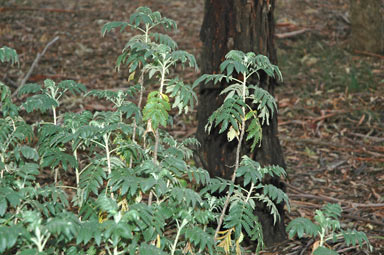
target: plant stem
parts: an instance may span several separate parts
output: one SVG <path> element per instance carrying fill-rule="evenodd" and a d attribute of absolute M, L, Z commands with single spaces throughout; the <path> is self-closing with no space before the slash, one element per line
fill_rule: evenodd
<path fill-rule="evenodd" d="M 4 171 L 8 171 L 6 161 L 5 163 L 5 159 L 2 152 L 0 155 L 0 160 L 1 160 L 0 162 L 3 162 L 4 166 L 4 170 L 3 168 L 0 173 L 0 178 L 2 179 L 4 176 Z"/>
<path fill-rule="evenodd" d="M 153 160 L 154 164 L 158 164 L 157 160 L 158 156 L 158 152 L 159 138 L 159 133 L 157 129 L 156 128 L 155 135 L 155 144 L 153 156 Z M 152 203 L 152 201 L 153 195 L 151 190 L 149 195 L 148 202 L 149 207 Z"/>
<path fill-rule="evenodd" d="M 245 129 L 245 108 L 243 105 L 242 109 L 242 113 L 243 115 L 242 122 L 240 128 L 240 135 L 236 151 L 236 153 L 235 168 L 231 179 L 232 183 L 235 183 L 236 175 L 237 171 L 239 167 L 240 159 L 240 154 L 242 145 L 242 141 L 244 137 Z M 214 238 L 217 239 L 217 236 L 223 222 L 226 211 L 229 204 L 230 198 L 232 194 L 231 192 L 228 192 L 223 208 L 223 209 L 218 222 L 218 225 L 215 232 Z M 245 95 L 246 89 L 246 74 L 244 73 L 243 75 L 244 79 L 242 83 L 242 89 L 243 87 L 242 94 L 242 99 L 245 104 L 245 99 L 246 93 Z"/>
<path fill-rule="evenodd" d="M 177 243 L 180 236 L 181 231 L 185 226 L 188 222 L 185 218 L 184 218 L 181 224 L 181 226 L 179 226 L 178 221 L 176 221 L 178 226 L 178 229 L 177 234 L 175 238 L 174 243 L 172 246 L 171 255 L 175 255 L 174 254 L 176 250 Z"/>
<path fill-rule="evenodd" d="M 56 109 L 53 105 L 52 107 L 53 115 L 53 122 L 56 127 L 57 124 L 57 118 Z M 58 168 L 55 168 L 55 172 L 54 179 L 55 184 L 57 187 L 58 175 Z M 53 97 L 54 99 L 54 96 Z"/>
<path fill-rule="evenodd" d="M 57 125 L 57 120 L 56 109 L 53 105 L 52 107 L 53 115 L 53 119 L 54 125 Z"/>
<path fill-rule="evenodd" d="M 140 89 L 139 99 L 138 103 L 138 107 L 141 111 L 142 100 L 143 98 L 144 86 L 144 72 L 141 72 L 139 79 Z M 136 131 L 137 127 L 137 123 L 136 118 L 134 118 L 133 129 L 132 141 L 135 142 Z M 149 38 L 148 35 L 149 30 L 149 26 L 150 25 L 146 24 L 145 37 L 145 43 L 148 43 Z M 133 160 L 132 156 L 130 159 L 129 167 L 132 168 Z"/>
<path fill-rule="evenodd" d="M 53 171 L 55 171 L 54 178 L 54 182 L 57 187 L 58 177 L 58 168 L 54 168 L 56 169 Z"/>
<path fill-rule="evenodd" d="M 107 161 L 107 165 L 108 175 L 112 174 L 111 173 L 111 166 L 110 155 L 109 146 L 108 135 L 106 134 L 104 134 L 103 137 L 105 145 L 106 155 Z"/>
<path fill-rule="evenodd" d="M 165 84 L 165 76 L 167 61 L 165 61 L 162 66 L 161 77 L 160 84 L 160 88 L 159 93 L 160 91 L 160 97 L 163 93 L 163 88 Z"/>
<path fill-rule="evenodd" d="M 144 77 L 144 73 L 142 71 L 139 78 L 140 90 L 138 105 L 138 108 L 141 110 L 142 101 L 143 97 Z M 135 144 L 136 140 L 135 141 L 136 136 L 137 124 L 136 118 L 134 118 L 133 123 L 133 129 L 132 140 Z M 131 156 L 129 164 L 129 168 L 132 168 L 133 163 L 133 159 Z"/>
<path fill-rule="evenodd" d="M 153 160 L 154 164 L 155 164 L 159 163 L 157 162 L 159 139 L 159 133 L 157 128 L 155 131 L 155 144 L 153 156 Z M 162 97 L 162 94 L 165 81 L 166 62 L 165 62 L 162 67 L 163 67 L 162 69 L 161 76 L 159 94 L 160 92 L 160 97 Z M 149 196 L 148 201 L 148 203 L 149 207 L 152 203 L 152 201 L 153 195 L 151 190 Z"/>
<path fill-rule="evenodd" d="M 82 204 L 82 201 L 80 201 L 81 196 L 81 192 L 79 184 L 80 182 L 80 175 L 79 168 L 77 167 L 75 167 L 76 183 L 76 195 L 79 202 L 80 200 L 79 207 L 79 211 Z M 77 150 L 77 148 L 76 148 L 73 153 L 73 154 L 75 158 L 79 165 Z"/>
<path fill-rule="evenodd" d="M 78 167 L 75 168 L 76 180 L 76 187 L 79 188 L 80 176 Z M 76 160 L 76 162 L 78 162 L 77 149 L 78 148 L 76 148 L 73 153 L 74 156 Z"/>
<path fill-rule="evenodd" d="M 254 184 L 255 183 L 251 182 L 251 186 L 246 199 L 245 202 L 247 203 L 249 200 L 251 196 L 252 192 L 254 188 Z"/>

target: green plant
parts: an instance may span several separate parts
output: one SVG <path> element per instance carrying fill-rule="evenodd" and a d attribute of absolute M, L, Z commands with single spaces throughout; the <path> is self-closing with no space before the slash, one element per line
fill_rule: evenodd
<path fill-rule="evenodd" d="M 4 46 L 0 48 L 0 61 L 4 63 L 5 62 L 11 62 L 12 64 L 17 63 L 19 62 L 18 57 L 18 56 L 15 50 L 6 46 Z"/>
<path fill-rule="evenodd" d="M 0 80 L 0 91 L 1 99 L 0 97 L 1 110 L 3 114 L 4 117 L 9 116 L 15 116 L 18 114 L 16 105 L 13 104 L 11 100 L 11 96 L 9 88 L 3 83 Z M 19 62 L 18 56 L 15 50 L 10 48 L 6 46 L 4 46 L 0 48 L 0 60 L 2 63 L 7 62 L 11 62 L 12 64 L 16 63 L 20 63 Z"/>
<path fill-rule="evenodd" d="M 195 84 L 211 82 L 217 83 L 225 79 L 230 85 L 222 91 L 220 95 L 226 95 L 223 103 L 210 117 L 206 126 L 206 131 L 210 132 L 213 127 L 218 127 L 220 133 L 227 131 L 228 141 L 237 140 L 236 159 L 231 182 L 227 183 L 229 190 L 220 216 L 214 238 L 218 238 L 218 234 L 224 234 L 222 245 L 229 252 L 229 243 L 231 232 L 235 231 L 236 246 L 243 238 L 243 230 L 253 240 L 257 239 L 258 244 L 257 251 L 263 247 L 263 241 L 261 227 L 258 218 L 254 215 L 255 201 L 265 203 L 276 221 L 279 214 L 274 202 L 279 203 L 283 201 L 289 206 L 288 197 L 282 190 L 272 185 L 266 185 L 262 183 L 265 175 L 276 176 L 284 176 L 285 172 L 280 166 L 261 167 L 259 163 L 246 156 L 241 156 L 240 154 L 244 139 L 252 141 L 251 150 L 262 140 L 262 129 L 261 125 L 265 123 L 269 126 L 269 120 L 277 108 L 274 98 L 265 90 L 258 86 L 259 78 L 259 72 L 264 71 L 268 76 L 282 78 L 281 74 L 277 66 L 271 64 L 267 57 L 250 52 L 246 53 L 236 50 L 232 50 L 226 56 L 220 67 L 221 74 L 203 75 L 196 80 Z M 237 177 L 243 177 L 243 186 L 234 184 Z M 220 231 L 222 222 L 227 230 Z M 226 217 L 226 210 L 230 204 L 229 212 Z M 249 84 L 249 81 L 256 81 L 256 84 Z M 239 247 L 236 252 L 239 253 Z M 249 187 L 249 189 L 242 188 Z"/>
<path fill-rule="evenodd" d="M 262 183 L 265 175 L 280 176 L 286 173 L 278 166 L 263 167 L 245 155 L 240 155 L 243 137 L 252 142 L 252 149 L 261 141 L 261 125 L 268 122 L 276 107 L 273 98 L 265 91 L 255 85 L 248 85 L 249 78 L 258 75 L 257 71 L 264 71 L 269 75 L 280 74 L 276 66 L 270 64 L 266 57 L 235 51 L 230 52 L 221 69 L 227 73 L 215 76 L 204 75 L 192 85 L 186 84 L 178 77 L 174 75 L 173 68 L 180 66 L 197 69 L 195 58 L 191 54 L 177 49 L 177 45 L 168 35 L 152 32 L 153 28 L 160 26 L 166 29 L 176 29 L 176 23 L 145 7 L 139 7 L 127 22 L 112 22 L 105 25 L 102 30 L 103 35 L 118 27 L 122 31 L 129 27 L 138 32 L 126 45 L 116 64 L 118 70 L 127 64 L 130 73 L 129 80 L 132 85 L 121 91 L 108 91 L 94 90 L 87 92 L 83 85 L 74 81 L 57 82 L 47 79 L 43 85 L 27 84 L 19 90 L 19 95 L 26 99 L 21 105 L 13 104 L 9 88 L 1 83 L 0 154 L 0 253 L 5 254 L 151 254 L 241 254 L 244 249 L 240 246 L 244 235 L 258 241 L 258 251 L 263 245 L 261 225 L 253 212 L 257 201 L 265 203 L 277 221 L 279 216 L 275 203 L 288 202 L 286 194 L 276 187 Z M 197 99 L 194 89 L 201 81 L 218 80 L 224 79 L 235 82 L 222 92 L 227 95 L 223 106 L 208 120 L 207 131 L 220 124 L 222 133 L 228 128 L 228 140 L 237 139 L 239 143 L 233 181 L 211 178 L 206 170 L 193 166 L 191 146 L 199 146 L 195 138 L 177 140 L 166 131 L 172 127 L 174 109 L 180 114 L 187 114 L 192 110 Z M 63 112 L 62 99 L 68 96 L 95 97 L 111 102 L 113 111 L 88 112 Z M 16 52 L 8 50 L 0 52 L 0 60 L 17 62 Z M 214 197 L 214 192 L 229 189 L 227 198 Z M 36 114 L 27 122 L 23 116 L 24 112 Z M 235 177 L 242 177 L 243 185 L 234 183 Z M 219 218 L 219 226 L 216 231 L 212 228 Z M 46 173 L 49 169 L 53 170 L 52 176 Z M 37 120 L 39 112 L 45 115 Z M 235 78 L 241 73 L 244 78 Z M 44 114 L 51 111 L 52 117 Z M 256 111 L 250 104 L 256 104 Z M 219 227 L 224 222 L 224 230 Z"/>
<path fill-rule="evenodd" d="M 358 244 L 361 248 L 365 243 L 370 251 L 372 251 L 372 247 L 365 233 L 363 232 L 349 229 L 345 231 L 341 229 L 339 218 L 341 215 L 342 210 L 339 204 L 327 204 L 320 210 L 315 210 L 314 222 L 306 218 L 300 217 L 291 221 L 287 227 L 290 239 L 296 235 L 301 238 L 305 235 L 315 238 L 319 238 L 318 246 L 313 254 L 316 255 L 335 254 L 339 254 L 335 251 L 326 247 L 326 242 L 331 240 L 335 241 L 340 237 L 344 238 L 347 245 L 354 245 Z"/>

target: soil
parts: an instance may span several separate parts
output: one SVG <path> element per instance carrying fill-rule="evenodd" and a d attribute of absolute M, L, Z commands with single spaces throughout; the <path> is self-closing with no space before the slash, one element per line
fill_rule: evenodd
<path fill-rule="evenodd" d="M 287 189 L 291 199 L 291 212 L 287 212 L 287 222 L 298 216 L 313 218 L 314 212 L 328 202 L 339 203 L 343 208 L 342 227 L 365 231 L 376 250 L 373 254 L 384 254 L 384 103 L 384 56 L 367 52 L 352 51 L 349 47 L 350 24 L 348 12 L 349 0 L 277 0 L 276 19 L 276 40 L 279 62 L 285 81 L 276 91 L 279 107 L 279 134 L 288 168 Z M 118 72 L 114 68 L 116 59 L 133 33 L 108 32 L 104 37 L 100 34 L 102 26 L 109 21 L 127 21 L 138 6 L 147 6 L 178 22 L 178 31 L 171 35 L 182 49 L 192 53 L 199 61 L 201 44 L 199 34 L 203 16 L 203 0 L 141 0 L 137 1 L 117 0 L 7 0 L 0 0 L 0 46 L 8 46 L 17 50 L 20 60 L 20 66 L 0 65 L 0 80 L 15 90 L 30 69 L 37 56 L 51 40 L 58 36 L 58 40 L 49 47 L 27 81 L 41 84 L 47 77 L 56 80 L 72 79 L 82 83 L 89 89 L 116 89 L 130 86 L 128 70 L 123 68 Z M 308 254 L 316 243 L 306 240 L 299 241 L 295 239 L 277 251 L 263 254 Z M 104 109 L 107 105 L 88 100 L 73 100 L 61 106 L 66 110 Z M 183 137 L 194 133 L 196 123 L 193 119 L 178 126 L 177 135 Z M 342 254 L 370 254 L 363 250 L 343 246 L 343 242 L 337 242 L 331 246 Z M 189 83 L 200 75 L 187 69 L 179 74 Z"/>

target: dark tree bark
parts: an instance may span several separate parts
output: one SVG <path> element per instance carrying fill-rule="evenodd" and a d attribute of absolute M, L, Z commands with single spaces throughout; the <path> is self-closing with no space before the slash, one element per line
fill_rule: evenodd
<path fill-rule="evenodd" d="M 200 64 L 202 73 L 218 73 L 220 64 L 229 50 L 235 49 L 247 52 L 251 51 L 268 56 L 272 63 L 277 64 L 277 60 L 274 42 L 274 10 L 275 0 L 205 0 L 205 14 L 200 36 L 203 43 L 203 49 Z M 228 142 L 225 134 L 219 135 L 216 129 L 208 135 L 204 130 L 208 117 L 223 103 L 223 98 L 219 96 L 220 91 L 228 84 L 201 85 L 199 97 L 197 137 L 201 144 L 200 155 L 205 168 L 210 172 L 211 176 L 217 176 L 231 179 L 235 157 L 236 142 Z M 262 144 L 260 148 L 255 149 L 251 156 L 262 165 L 279 165 L 285 168 L 285 163 L 279 141 L 277 137 L 277 117 L 275 113 L 269 126 L 264 126 Z M 278 205 L 282 220 L 274 225 L 273 220 L 268 210 L 261 205 L 256 212 L 263 226 L 264 240 L 267 246 L 283 241 L 286 237 L 283 219 L 283 205 Z M 276 81 L 261 73 L 261 86 L 273 95 Z M 249 146 L 245 144 L 242 154 L 250 154 Z M 278 186 L 282 187 L 278 180 L 267 180 Z"/>

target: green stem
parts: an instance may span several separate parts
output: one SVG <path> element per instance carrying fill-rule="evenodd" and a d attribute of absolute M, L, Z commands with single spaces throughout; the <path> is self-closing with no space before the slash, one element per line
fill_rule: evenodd
<path fill-rule="evenodd" d="M 54 182 L 57 187 L 58 177 L 58 168 L 55 168 L 54 173 Z"/>
<path fill-rule="evenodd" d="M 243 113 L 242 122 L 240 128 L 240 135 L 237 146 L 236 153 L 235 168 L 231 179 L 232 183 L 235 183 L 236 175 L 240 162 L 240 154 L 245 131 L 245 108 L 243 105 L 242 110 L 242 115 Z M 214 238 L 217 239 L 217 236 L 223 222 L 226 211 L 229 204 L 230 198 L 232 194 L 232 192 L 228 192 L 218 223 L 218 225 L 215 232 Z M 245 104 L 246 90 L 246 75 L 247 74 L 243 73 L 244 81 L 243 79 L 242 86 L 243 90 L 242 91 L 242 99 Z"/>
<path fill-rule="evenodd" d="M 325 230 L 326 229 L 322 228 L 321 232 L 319 236 L 320 236 L 320 241 L 319 246 L 323 246 L 324 242 L 325 232 Z"/>
<path fill-rule="evenodd" d="M 255 183 L 251 182 L 251 186 L 246 199 L 245 202 L 247 203 L 249 200 L 251 196 L 252 192 L 254 188 L 254 184 Z"/>
<path fill-rule="evenodd" d="M 162 66 L 161 76 L 160 87 L 160 91 L 159 89 L 160 94 L 163 94 L 163 88 L 165 84 L 165 75 L 167 67 L 167 61 L 165 61 Z"/>
<path fill-rule="evenodd" d="M 1 161 L 4 165 L 4 169 L 1 170 L 0 175 L 1 180 L 4 176 L 4 171 L 8 171 L 7 166 L 6 162 L 5 164 L 5 159 L 3 155 L 3 153 L 1 153 L 0 156 Z"/>
<path fill-rule="evenodd" d="M 53 105 L 52 107 L 53 115 L 53 121 L 54 125 L 57 125 L 57 120 L 56 109 Z"/>
<path fill-rule="evenodd" d="M 144 74 L 145 73 L 141 72 L 139 80 L 140 87 L 140 91 L 138 104 L 138 108 L 141 110 L 142 101 L 143 97 L 144 79 Z M 137 123 L 136 118 L 134 118 L 133 123 L 133 129 L 132 140 L 135 144 L 136 141 L 135 140 L 137 127 Z M 131 157 L 130 160 L 129 164 L 129 168 L 132 168 L 133 162 L 133 157 Z"/>
<path fill-rule="evenodd" d="M 178 226 L 178 229 L 177 234 L 175 238 L 174 242 L 172 246 L 171 255 L 175 255 L 174 254 L 176 250 L 177 243 L 180 236 L 181 231 L 185 226 L 188 222 L 185 218 L 184 218 L 181 224 L 181 225 L 180 227 L 178 221 L 176 221 Z"/>
<path fill-rule="evenodd" d="M 109 136 L 106 134 L 104 134 L 103 137 L 105 145 L 104 145 L 106 153 L 107 163 L 107 165 L 108 175 L 112 174 L 111 173 L 111 163 L 110 159 L 109 142 Z"/>
<path fill-rule="evenodd" d="M 154 164 L 158 164 L 157 160 L 158 156 L 159 137 L 159 133 L 157 129 L 156 128 L 155 135 L 155 143 L 153 156 L 153 160 Z M 149 207 L 152 203 L 153 194 L 151 190 L 149 195 L 148 202 Z"/>
<path fill-rule="evenodd" d="M 44 250 L 44 248 L 50 236 L 48 233 L 46 237 L 44 234 L 41 234 L 41 231 L 39 227 L 36 227 L 35 232 L 36 238 L 32 238 L 31 241 L 36 244 L 37 248 L 39 252 L 43 252 Z"/>
<path fill-rule="evenodd" d="M 153 156 L 153 160 L 154 164 L 158 164 L 157 159 L 158 155 L 159 137 L 159 133 L 157 129 L 155 131 L 155 144 Z M 165 62 L 162 66 L 161 76 L 159 94 L 160 92 L 160 97 L 162 96 L 164 84 L 165 84 L 165 78 L 166 66 L 167 62 L 165 60 Z M 152 192 L 151 190 L 149 196 L 148 201 L 148 205 L 151 205 L 153 196 Z"/>
<path fill-rule="evenodd" d="M 76 187 L 79 188 L 80 178 L 79 170 L 77 166 L 75 169 L 76 179 Z M 73 153 L 74 156 L 76 160 L 76 162 L 80 163 L 78 161 L 77 151 L 77 148 L 76 148 Z"/>

